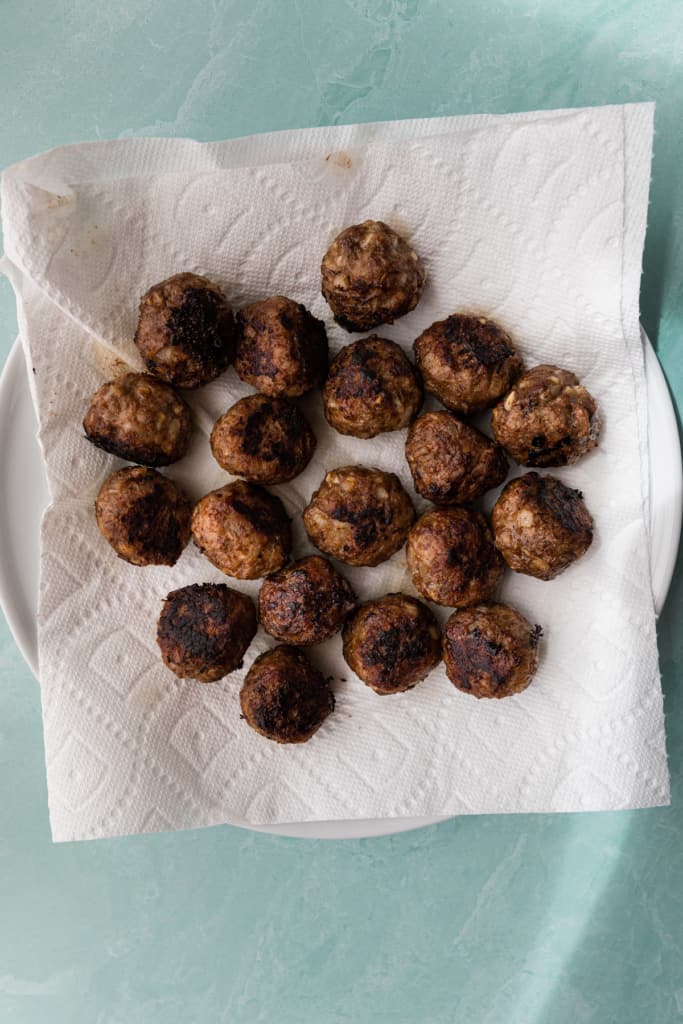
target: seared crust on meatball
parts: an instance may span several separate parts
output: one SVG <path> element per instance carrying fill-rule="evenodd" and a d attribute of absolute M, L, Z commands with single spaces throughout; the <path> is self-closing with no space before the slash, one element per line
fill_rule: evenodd
<path fill-rule="evenodd" d="M 499 486 L 508 474 L 508 463 L 502 448 L 474 427 L 463 422 L 449 411 L 426 412 L 411 425 L 406 442 L 405 451 L 416 491 L 425 498 L 437 505 L 464 504 L 474 501 L 490 489 Z"/>
<path fill-rule="evenodd" d="M 278 295 L 243 308 L 237 313 L 238 333 L 235 368 L 240 378 L 260 392 L 272 396 L 296 397 L 322 384 L 326 375 L 328 363 L 328 344 L 324 323 L 313 316 L 303 305 L 283 296 Z"/>
<path fill-rule="evenodd" d="M 538 645 L 542 632 L 540 625 L 532 626 L 516 609 L 501 603 L 489 603 L 455 611 L 447 621 L 443 639 L 443 653 L 447 675 L 456 688 L 477 698 L 503 698 L 520 692 L 528 686 L 537 669 L 539 657 Z"/>
<path fill-rule="evenodd" d="M 287 399 L 254 394 L 239 400 L 214 424 L 210 440 L 212 452 L 219 465 L 232 474 L 241 476 L 250 481 L 265 484 L 276 484 L 289 481 L 302 472 L 312 457 L 316 444 L 316 438 L 305 416 Z"/>
<path fill-rule="evenodd" d="M 509 482 L 503 490 L 492 511 L 492 523 L 496 544 L 511 570 L 545 580 L 553 579 L 587 551 L 593 539 L 593 520 L 584 502 L 582 493 L 565 485 L 557 478 L 531 472 Z"/>
<path fill-rule="evenodd" d="M 182 458 L 188 448 L 192 431 L 192 420 L 189 407 L 174 391 L 171 386 L 149 374 L 129 373 L 117 379 L 106 383 L 94 393 L 82 425 L 87 439 L 103 450 L 124 459 L 149 466 L 165 466 Z"/>
<path fill-rule="evenodd" d="M 435 395 L 447 408 L 465 415 L 476 413 L 493 406 L 508 390 L 523 368 L 522 362 L 508 334 L 494 322 L 484 317 L 461 314 L 453 314 L 444 320 L 435 322 L 420 335 L 414 343 L 415 356 L 427 390 Z"/>
<path fill-rule="evenodd" d="M 455 607 L 463 607 L 486 600 L 491 597 L 501 579 L 504 569 L 503 560 L 495 547 L 487 522 L 482 514 L 462 507 L 430 510 L 419 518 L 408 536 L 407 557 L 414 585 L 425 597 L 438 604 Z"/>
<path fill-rule="evenodd" d="M 347 228 L 335 238 L 322 260 L 322 293 L 331 308 L 337 323 L 348 331 L 368 331 L 383 323 L 390 323 L 414 309 L 420 297 L 425 279 L 425 271 L 417 254 L 403 238 L 381 221 L 368 220 Z"/>
<path fill-rule="evenodd" d="M 192 273 L 179 273 L 153 286 L 142 296 L 135 342 L 149 370 L 167 382 L 181 388 L 192 389 L 213 380 L 226 370 L 233 359 L 235 347 L 235 325 L 232 310 L 219 287 L 207 279 Z"/>
<path fill-rule="evenodd" d="M 190 585 L 171 592 L 165 598 L 157 629 L 157 640 L 164 663 L 178 678 L 189 678 L 204 682 L 213 682 L 242 666 L 243 657 L 255 634 L 257 627 L 256 612 L 252 601 L 245 595 L 223 584 L 204 583 Z"/>
<path fill-rule="evenodd" d="M 303 652 L 288 646 L 279 646 L 260 655 L 254 662 L 246 676 L 240 694 L 240 702 L 243 716 L 250 727 L 265 737 L 279 743 L 301 743 L 307 741 L 318 729 L 335 707 L 335 699 L 327 681 L 311 663 Z"/>
<path fill-rule="evenodd" d="M 327 559 L 314 555 L 305 558 L 268 577 L 263 583 L 259 597 L 259 616 L 264 629 L 276 639 L 284 643 L 302 646 L 320 643 L 334 635 L 342 626 L 343 622 L 356 603 L 355 593 L 348 582 Z"/>
<path fill-rule="evenodd" d="M 517 463 L 537 467 L 562 466 L 573 463 L 597 445 L 600 426 L 596 402 L 573 373 L 553 365 L 542 364 L 524 373 L 517 381 L 512 391 L 492 410 L 492 429 L 497 440 Z"/>
<path fill-rule="evenodd" d="M 426 677 L 441 659 L 441 634 L 436 620 L 430 609 L 419 600 L 400 593 L 395 593 L 364 603 L 347 621 L 343 630 L 343 655 L 348 664 L 359 678 L 380 695 L 402 692 L 411 688 Z"/>
<path fill-rule="evenodd" d="M 342 434 L 365 438 L 371 438 L 382 432 L 397 430 L 409 425 L 421 407 L 423 397 L 420 383 L 414 368 L 398 344 L 373 335 L 344 347 L 332 361 L 323 393 L 325 415 L 330 425 Z"/>
<path fill-rule="evenodd" d="M 348 466 L 329 471 L 303 513 L 304 525 L 311 540 L 322 552 L 350 565 L 374 566 L 387 559 L 403 545 L 415 516 L 414 509 L 398 478 L 394 474 L 363 466 Z"/>
<path fill-rule="evenodd" d="M 237 480 L 209 493 L 198 502 L 192 514 L 192 533 L 195 543 L 207 558 L 226 575 L 241 579 L 255 579 L 276 571 L 284 565 L 291 549 L 291 532 L 290 523 L 281 500 L 258 485 L 241 480 Z"/>
<path fill-rule="evenodd" d="M 114 471 L 105 480 L 96 498 L 95 507 L 97 523 L 102 534 L 121 558 L 134 565 L 174 565 L 190 538 L 191 503 L 174 482 L 150 468 L 135 466 Z"/>

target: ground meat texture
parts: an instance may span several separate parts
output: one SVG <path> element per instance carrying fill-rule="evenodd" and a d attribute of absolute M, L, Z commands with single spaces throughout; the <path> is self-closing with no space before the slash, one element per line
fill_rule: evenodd
<path fill-rule="evenodd" d="M 192 420 L 189 408 L 168 384 L 148 374 L 129 373 L 100 387 L 93 396 L 82 425 L 87 439 L 103 450 L 124 459 L 150 466 L 165 466 L 182 458 L 188 447 L 192 431 Z"/>
<path fill-rule="evenodd" d="M 275 484 L 289 481 L 301 473 L 311 459 L 316 446 L 316 438 L 305 416 L 289 400 L 256 394 L 240 399 L 215 423 L 211 435 L 211 447 L 214 457 L 221 467 L 231 473 L 256 483 Z"/>
<path fill-rule="evenodd" d="M 259 391 L 270 396 L 297 397 L 322 384 L 326 376 L 328 364 L 328 342 L 323 322 L 315 318 L 303 305 L 283 296 L 276 296 L 246 307 L 237 314 L 238 334 L 235 368 L 240 378 Z"/>
<path fill-rule="evenodd" d="M 403 238 L 381 221 L 368 220 L 343 230 L 334 240 L 322 260 L 322 293 L 331 308 L 337 323 L 348 331 L 368 331 L 383 323 L 390 323 L 414 309 L 419 300 L 425 280 L 425 271 L 417 254 Z"/>
<path fill-rule="evenodd" d="M 394 342 L 371 336 L 348 345 L 339 352 L 332 362 L 323 395 L 326 418 L 332 427 L 342 434 L 365 438 L 371 438 L 382 432 L 397 430 L 410 425 L 422 404 L 422 389 L 415 370 L 400 347 Z"/>
<path fill-rule="evenodd" d="M 583 500 L 582 493 L 565 485 L 557 478 L 531 472 L 507 483 L 493 509 L 492 523 L 496 544 L 510 568 L 517 572 L 545 580 L 553 579 L 587 551 L 593 539 L 593 520 Z"/>
<path fill-rule="evenodd" d="M 432 510 L 422 515 L 409 533 L 407 549 L 407 558 L 414 585 L 428 599 L 438 604 L 455 607 L 463 607 L 486 600 L 491 597 L 502 577 L 504 569 L 503 561 L 495 546 L 486 520 L 480 513 L 461 507 Z"/>
<path fill-rule="evenodd" d="M 213 380 L 226 370 L 233 359 L 235 348 L 235 324 L 231 308 L 218 286 L 207 279 L 191 273 L 180 273 L 152 286 L 141 299 L 135 342 L 149 370 L 167 382 L 181 388 L 192 389 Z"/>
<path fill-rule="evenodd" d="M 517 463 L 534 467 L 547 467 L 562 466 L 573 463 L 597 445 L 600 424 L 595 401 L 573 373 L 551 365 L 539 365 L 524 373 L 517 381 L 513 389 L 494 409 L 492 415 L 492 429 L 497 440 Z"/>
<path fill-rule="evenodd" d="M 415 516 L 414 509 L 398 478 L 393 474 L 362 466 L 351 466 L 329 471 L 303 513 L 304 525 L 311 540 L 321 551 L 351 565 L 374 566 L 387 559 L 403 545 Z"/>
<path fill-rule="evenodd" d="M 477 698 L 503 698 L 520 692 L 528 686 L 537 669 L 539 657 L 538 645 L 542 632 L 540 625 L 532 626 L 519 612 L 507 605 L 499 603 L 489 603 L 455 611 L 447 621 L 443 641 L 443 653 L 447 675 L 456 688 Z"/>
<path fill-rule="evenodd" d="M 157 640 L 164 663 L 177 677 L 194 679 L 202 682 L 213 682 L 241 667 L 243 657 L 255 634 L 257 627 L 256 612 L 252 601 L 245 595 L 223 584 L 204 583 L 190 585 L 169 593 L 165 600 L 158 624 Z"/>
<path fill-rule="evenodd" d="M 353 672 L 379 695 L 402 692 L 411 688 L 426 677 L 441 659 L 441 634 L 434 615 L 424 603 L 403 594 L 397 593 L 364 603 L 346 622 L 343 632 L 343 655 Z"/>
<path fill-rule="evenodd" d="M 183 492 L 170 480 L 151 468 L 135 466 L 123 468 L 112 473 L 106 478 L 96 498 L 95 507 L 97 523 L 102 534 L 121 558 L 136 566 L 175 564 L 190 538 L 191 503 Z"/>
<path fill-rule="evenodd" d="M 281 501 L 260 486 L 241 480 L 237 480 L 209 493 L 196 504 L 192 516 L 192 533 L 195 543 L 209 560 L 226 575 L 241 579 L 253 579 L 265 576 L 280 569 L 286 563 L 291 547 L 291 535 L 290 522 Z"/>
<path fill-rule="evenodd" d="M 406 457 L 413 477 L 415 489 L 420 495 L 437 505 L 462 504 L 474 501 L 490 489 L 502 484 L 508 472 L 508 462 L 502 448 L 474 427 L 464 423 L 451 413 L 439 411 L 424 414 L 415 421 L 408 432 L 405 448 Z"/>
<path fill-rule="evenodd" d="M 508 390 L 523 369 L 522 362 L 508 334 L 488 318 L 454 313 L 446 319 L 432 324 L 414 342 L 415 356 L 427 390 L 432 393 L 449 409 L 465 415 L 477 413 L 494 405 Z"/>
<path fill-rule="evenodd" d="M 269 577 L 263 583 L 259 597 L 259 616 L 264 629 L 282 643 L 305 646 L 325 641 L 337 632 L 356 603 L 356 595 L 348 582 L 325 558 L 315 555 L 305 558 Z"/>
<path fill-rule="evenodd" d="M 311 738 L 335 707 L 335 699 L 327 681 L 311 663 L 303 652 L 291 646 L 279 646 L 258 656 L 246 676 L 240 694 L 242 714 L 248 725 L 263 736 L 278 743 L 302 743 Z"/>

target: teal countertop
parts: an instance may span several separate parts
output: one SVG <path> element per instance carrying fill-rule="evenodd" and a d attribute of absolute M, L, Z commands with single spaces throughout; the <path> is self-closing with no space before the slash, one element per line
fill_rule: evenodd
<path fill-rule="evenodd" d="M 466 818 L 388 839 L 326 843 L 273 838 L 230 828 L 53 846 L 49 834 L 38 689 L 3 622 L 0 628 L 0 1021 L 24 1024 L 271 1024 L 666 1024 L 683 1019 L 683 568 L 681 558 L 659 629 L 673 797 L 671 809 L 591 815 Z M 683 49 L 683 7 L 674 0 L 610 0 L 471 2 L 448 0 L 213 0 L 205 3 L 152 0 L 5 0 L 0 7 L 0 166 L 66 142 L 151 134 L 217 139 L 278 128 L 456 113 L 497 112 L 655 99 L 657 103 L 652 192 L 642 294 L 642 320 L 657 349 L 679 409 L 683 408 Z M 17 332 L 9 283 L 0 278 L 0 357 L 4 360 Z"/>

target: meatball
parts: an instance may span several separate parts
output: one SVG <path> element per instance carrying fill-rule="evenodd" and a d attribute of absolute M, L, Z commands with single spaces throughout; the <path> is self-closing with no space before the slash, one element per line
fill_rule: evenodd
<path fill-rule="evenodd" d="M 362 604 L 347 621 L 343 630 L 343 655 L 353 672 L 379 695 L 401 692 L 410 689 L 426 677 L 441 659 L 441 634 L 434 615 L 426 605 L 413 598 L 397 592 Z"/>
<path fill-rule="evenodd" d="M 151 468 L 135 466 L 114 471 L 106 478 L 96 498 L 95 509 L 99 530 L 121 558 L 136 566 L 175 564 L 190 538 L 191 503 L 184 493 L 170 480 Z"/>
<path fill-rule="evenodd" d="M 342 434 L 365 438 L 371 438 L 382 432 L 397 430 L 410 425 L 422 403 L 422 390 L 415 370 L 398 344 L 374 336 L 357 341 L 343 348 L 333 360 L 323 392 L 325 415 L 330 425 Z"/>
<path fill-rule="evenodd" d="M 394 474 L 362 466 L 348 466 L 329 471 L 303 513 L 304 525 L 311 540 L 321 551 L 350 565 L 374 566 L 387 559 L 403 545 L 415 516 L 414 509 L 398 478 Z"/>
<path fill-rule="evenodd" d="M 474 427 L 466 424 L 449 412 L 439 411 L 424 414 L 415 421 L 408 432 L 405 451 L 417 493 L 437 505 L 462 504 L 474 501 L 490 489 L 499 486 L 508 474 L 508 463 L 502 448 Z"/>
<path fill-rule="evenodd" d="M 584 503 L 582 493 L 563 484 L 559 479 L 531 472 L 509 482 L 503 490 L 493 509 L 492 522 L 496 545 L 512 570 L 544 580 L 552 580 L 589 549 L 593 536 L 593 520 Z"/>
<path fill-rule="evenodd" d="M 356 603 L 356 595 L 348 582 L 325 558 L 315 555 L 305 558 L 269 577 L 263 583 L 259 597 L 259 616 L 264 629 L 277 640 L 289 644 L 305 646 L 325 641 L 337 632 Z"/>
<path fill-rule="evenodd" d="M 528 686 L 537 669 L 539 657 L 538 646 L 542 631 L 540 625 L 532 626 L 516 609 L 501 603 L 489 603 L 455 611 L 447 621 L 443 641 L 443 653 L 447 675 L 456 688 L 477 698 L 503 698 L 520 692 Z"/>
<path fill-rule="evenodd" d="M 94 394 L 82 425 L 87 439 L 103 450 L 124 459 L 150 466 L 165 466 L 182 458 L 188 448 L 192 431 L 192 420 L 189 408 L 168 384 L 148 374 L 130 373 L 104 384 Z"/>
<path fill-rule="evenodd" d="M 260 392 L 272 396 L 297 397 L 322 384 L 326 375 L 328 363 L 328 348 L 326 331 L 323 322 L 315 318 L 303 305 L 279 295 L 243 308 L 237 315 L 238 332 L 235 368 L 240 378 Z"/>
<path fill-rule="evenodd" d="M 501 579 L 504 569 L 503 560 L 494 545 L 490 530 L 483 514 L 461 507 L 430 510 L 421 516 L 409 533 L 407 548 L 407 558 L 414 585 L 428 599 L 438 604 L 455 607 L 461 607 L 481 602 L 491 597 Z"/>
<path fill-rule="evenodd" d="M 382 221 L 368 220 L 343 230 L 334 240 L 322 260 L 322 293 L 331 308 L 337 323 L 348 331 L 368 331 L 383 323 L 390 323 L 414 309 L 419 300 L 425 280 L 425 272 L 419 257 L 403 238 Z"/>
<path fill-rule="evenodd" d="M 446 319 L 432 324 L 415 340 L 414 349 L 418 366 L 423 376 L 425 388 L 436 396 L 448 409 L 467 415 L 483 411 L 496 403 L 508 390 L 523 369 L 522 362 L 506 332 L 487 318 L 454 313 Z"/>
<path fill-rule="evenodd" d="M 524 373 L 517 381 L 512 391 L 492 410 L 492 429 L 497 440 L 517 463 L 534 467 L 547 467 L 562 466 L 573 463 L 597 445 L 600 424 L 595 401 L 573 373 L 551 365 L 539 365 Z"/>
<path fill-rule="evenodd" d="M 214 457 L 221 467 L 231 473 L 257 483 L 276 484 L 289 481 L 301 473 L 311 459 L 316 446 L 316 438 L 305 416 L 285 398 L 270 398 L 257 393 L 241 399 L 216 421 L 211 434 L 211 447 Z"/>
<path fill-rule="evenodd" d="M 245 595 L 223 584 L 206 583 L 189 585 L 169 593 L 165 599 L 157 630 L 157 640 L 164 663 L 177 677 L 194 679 L 202 682 L 213 682 L 241 667 L 243 657 L 257 630 L 257 621 L 253 602 Z"/>
<path fill-rule="evenodd" d="M 254 662 L 246 676 L 240 694 L 240 702 L 243 716 L 251 728 L 267 738 L 280 743 L 303 743 L 315 733 L 335 707 L 334 696 L 326 679 L 311 663 L 303 652 L 289 646 L 279 646 L 260 655 Z"/>
<path fill-rule="evenodd" d="M 291 535 L 290 522 L 281 501 L 261 487 L 241 480 L 237 480 L 209 493 L 198 502 L 192 514 L 192 533 L 195 543 L 208 559 L 225 574 L 240 579 L 253 579 L 265 576 L 280 569 L 286 563 L 291 547 Z"/>
<path fill-rule="evenodd" d="M 213 380 L 226 370 L 234 357 L 235 341 L 235 325 L 231 308 L 218 286 L 205 278 L 191 273 L 180 273 L 152 286 L 141 298 L 135 342 L 149 370 L 167 382 L 182 388 L 192 389 Z"/>

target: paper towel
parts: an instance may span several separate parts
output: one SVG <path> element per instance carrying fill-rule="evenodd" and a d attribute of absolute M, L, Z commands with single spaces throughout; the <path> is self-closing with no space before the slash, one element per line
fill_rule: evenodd
<path fill-rule="evenodd" d="M 558 811 L 648 806 L 668 802 L 668 782 L 646 528 L 647 487 L 646 392 L 638 324 L 638 290 L 648 193 L 653 107 L 644 104 L 504 116 L 451 118 L 290 132 L 207 145 L 184 140 L 133 140 L 62 148 L 14 166 L 1 179 L 7 268 L 17 293 L 21 334 L 30 364 L 51 496 L 42 531 L 39 650 L 51 823 L 56 841 L 204 825 L 520 811 Z M 605 426 L 598 450 L 557 475 L 583 491 L 597 526 L 593 546 L 582 560 L 550 584 L 508 573 L 500 594 L 545 629 L 539 673 L 528 691 L 504 701 L 478 701 L 455 691 L 440 668 L 411 692 L 381 699 L 356 679 L 343 661 L 338 637 L 309 652 L 334 685 L 338 708 L 308 744 L 282 748 L 254 734 L 239 717 L 240 671 L 211 686 L 177 680 L 161 663 L 155 643 L 156 620 L 166 592 L 191 582 L 226 579 L 190 546 L 175 567 L 136 568 L 119 561 L 97 531 L 92 504 L 101 482 L 120 462 L 86 443 L 80 425 L 92 391 L 124 366 L 141 367 L 133 342 L 138 297 L 150 284 L 182 269 L 203 273 L 221 283 L 235 307 L 280 292 L 301 301 L 326 322 L 333 352 L 351 339 L 333 323 L 319 290 L 319 258 L 339 229 L 368 217 L 385 220 L 410 239 L 427 266 L 428 284 L 416 311 L 378 332 L 407 347 L 426 325 L 457 310 L 480 311 L 498 320 L 514 337 L 527 365 L 550 360 L 577 372 L 599 402 Z M 320 441 L 306 473 L 275 489 L 295 519 L 295 557 L 312 551 L 297 516 L 328 468 L 357 461 L 394 470 L 413 494 L 403 451 L 405 431 L 365 441 L 340 436 L 326 426 L 318 393 L 301 401 Z M 199 425 L 189 455 L 166 471 L 196 498 L 228 479 L 211 458 L 205 431 L 230 404 L 251 390 L 233 372 L 188 397 Z M 343 569 L 363 600 L 398 588 L 414 594 L 402 551 L 377 569 Z M 244 665 L 274 642 L 260 630 Z M 260 582 L 232 582 L 255 598 Z"/>

